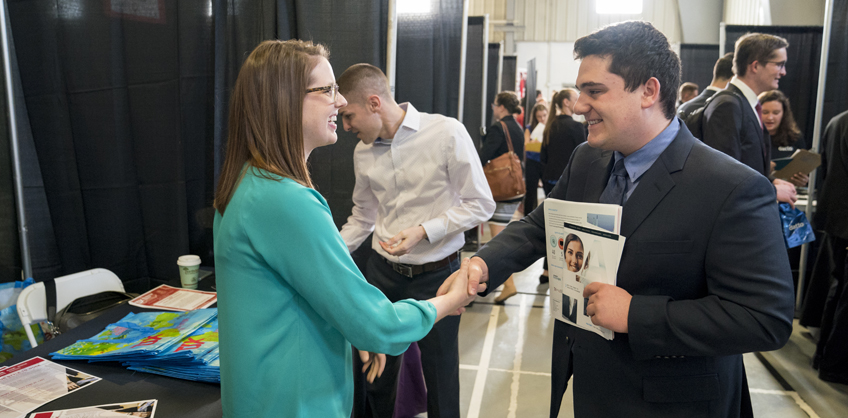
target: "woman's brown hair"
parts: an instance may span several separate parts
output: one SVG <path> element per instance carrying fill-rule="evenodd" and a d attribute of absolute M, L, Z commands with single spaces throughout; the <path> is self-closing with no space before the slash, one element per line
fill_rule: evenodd
<path fill-rule="evenodd" d="M 772 142 L 782 147 L 789 146 L 795 143 L 800 138 L 800 131 L 794 119 L 790 106 L 789 100 L 780 90 L 772 90 L 760 94 L 758 100 L 761 105 L 771 101 L 776 101 L 782 104 L 783 110 L 783 114 L 781 122 L 778 126 L 776 135 L 772 137 Z"/>
<path fill-rule="evenodd" d="M 303 102 L 310 75 L 319 57 L 328 58 L 328 51 L 321 45 L 315 45 L 308 41 L 291 40 L 285 41 L 270 40 L 263 42 L 252 51 L 241 68 L 230 99 L 227 146 L 214 201 L 215 210 L 223 214 L 245 173 L 244 165 L 264 170 L 269 174 L 260 174 L 269 179 L 278 181 L 282 178 L 289 178 L 307 187 L 312 187 L 305 156 L 302 120 Z"/>
<path fill-rule="evenodd" d="M 545 126 L 543 133 L 543 145 L 547 146 L 549 143 L 550 132 L 557 116 L 564 113 L 562 108 L 562 104 L 565 99 L 572 101 L 575 101 L 576 95 L 574 91 L 570 89 L 564 89 L 554 94 L 552 101 L 551 108 Z"/>
<path fill-rule="evenodd" d="M 537 116 L 537 112 L 543 110 L 548 111 L 547 106 L 543 103 L 537 103 L 532 109 L 530 115 L 530 124 L 529 131 L 532 132 L 539 123 Z"/>
<path fill-rule="evenodd" d="M 496 95 L 495 102 L 497 104 L 504 106 L 511 116 L 521 112 L 520 103 L 517 93 L 510 91 L 502 91 Z"/>

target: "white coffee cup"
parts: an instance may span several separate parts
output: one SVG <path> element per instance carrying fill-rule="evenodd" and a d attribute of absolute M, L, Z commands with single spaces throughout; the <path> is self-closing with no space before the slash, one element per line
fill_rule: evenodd
<path fill-rule="evenodd" d="M 200 257 L 196 255 L 185 255 L 179 257 L 177 263 L 180 270 L 180 274 L 181 284 L 183 288 L 192 289 L 196 289 L 197 287 L 199 268 L 201 261 Z"/>

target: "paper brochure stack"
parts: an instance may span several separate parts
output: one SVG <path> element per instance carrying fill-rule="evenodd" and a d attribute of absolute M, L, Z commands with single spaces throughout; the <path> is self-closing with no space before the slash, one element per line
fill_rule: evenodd
<path fill-rule="evenodd" d="M 117 361 L 132 370 L 163 375 L 189 380 L 212 382 L 220 382 L 220 369 L 218 361 L 218 334 L 217 309 L 201 309 L 182 313 L 170 312 L 148 312 L 136 314 L 131 313 L 118 322 L 110 325 L 102 332 L 89 339 L 81 340 L 50 355 L 56 360 L 86 360 L 90 362 Z"/>
<path fill-rule="evenodd" d="M 587 298 L 583 298 L 583 290 L 589 284 L 595 282 L 616 285 L 616 277 L 626 237 L 619 235 L 622 206 L 565 201 L 550 198 L 545 200 L 545 228 L 548 239 L 546 245 L 550 278 L 551 312 L 553 317 L 568 324 L 593 332 L 609 340 L 614 339 L 614 333 L 610 330 L 593 324 L 586 312 Z"/>

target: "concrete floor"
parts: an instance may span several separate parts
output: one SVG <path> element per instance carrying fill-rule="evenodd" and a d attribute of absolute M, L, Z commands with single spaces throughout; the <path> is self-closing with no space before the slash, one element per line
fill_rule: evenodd
<path fill-rule="evenodd" d="M 514 276 L 519 294 L 509 299 L 503 307 L 492 303 L 498 292 L 477 301 L 463 316 L 460 328 L 460 354 L 461 406 L 464 417 L 547 417 L 550 403 L 550 365 L 553 322 L 550 316 L 546 285 L 539 285 L 538 277 L 542 270 L 541 260 L 528 269 Z M 809 366 L 809 360 L 815 349 L 815 345 L 804 328 L 797 325 L 790 341 L 783 349 L 773 352 L 756 354 L 752 353 L 744 355 L 755 416 L 779 418 L 848 418 L 848 386 L 823 382 Z M 570 387 L 565 396 L 559 418 L 573 417 Z"/>
<path fill-rule="evenodd" d="M 460 352 L 461 408 L 464 418 L 493 417 L 548 417 L 550 401 L 550 372 L 553 325 L 549 310 L 548 285 L 539 285 L 538 278 L 542 271 L 542 260 L 514 276 L 519 293 L 501 306 L 492 303 L 499 292 L 477 300 L 463 315 L 460 328 Z M 797 324 L 790 341 L 782 350 L 766 353 L 751 353 L 744 356 L 755 416 L 779 418 L 811 417 L 816 418 L 848 418 L 848 386 L 820 381 L 808 364 L 816 346 L 808 331 Z M 559 417 L 573 417 L 572 393 L 570 387 L 565 396 Z M 483 242 L 488 241 L 488 231 L 484 228 Z"/>

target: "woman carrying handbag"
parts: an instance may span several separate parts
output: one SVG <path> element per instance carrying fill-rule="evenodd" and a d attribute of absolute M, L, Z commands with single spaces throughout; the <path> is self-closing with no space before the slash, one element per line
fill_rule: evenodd
<path fill-rule="evenodd" d="M 488 222 L 492 238 L 504 229 L 511 219 L 524 197 L 525 187 L 520 162 L 524 153 L 524 141 L 523 130 L 512 116 L 520 112 L 519 99 L 515 92 L 506 91 L 498 94 L 492 104 L 493 114 L 497 121 L 490 128 L 482 140 L 482 147 L 480 151 L 481 162 L 483 166 L 497 205 L 494 215 Z M 504 284 L 501 294 L 495 299 L 495 303 L 501 303 L 518 292 L 511 276 Z"/>

